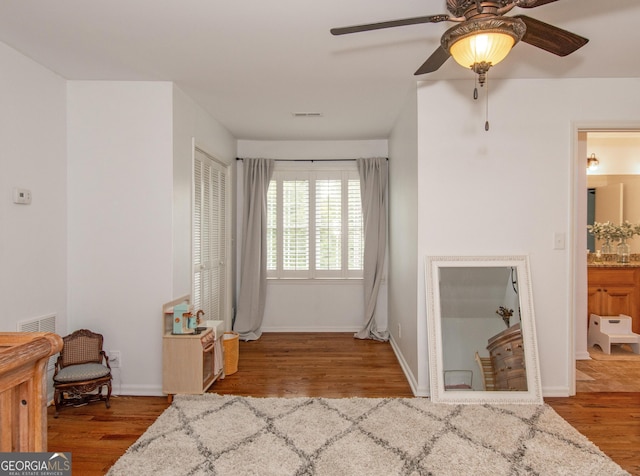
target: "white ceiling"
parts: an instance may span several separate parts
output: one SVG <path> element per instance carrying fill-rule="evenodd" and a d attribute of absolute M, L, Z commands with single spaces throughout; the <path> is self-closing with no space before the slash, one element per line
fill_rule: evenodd
<path fill-rule="evenodd" d="M 423 24 L 335 37 L 329 34 L 329 28 L 434 14 L 446 13 L 445 0 L 122 0 L 0 0 L 0 40 L 65 78 L 75 80 L 171 80 L 222 123 L 238 139 L 310 140 L 335 139 L 385 139 L 416 79 L 468 78 L 473 85 L 473 74 L 449 60 L 438 72 L 417 78 L 412 75 L 438 45 L 441 34 L 450 24 Z M 589 38 L 589 44 L 568 57 L 560 58 L 524 43 L 518 44 L 508 58 L 489 73 L 492 78 L 640 77 L 640 63 L 636 53 L 640 44 L 640 2 L 636 0 L 561 0 L 535 9 L 516 9 L 510 14 L 525 14 Z M 322 118 L 293 118 L 292 112 L 322 112 Z"/>

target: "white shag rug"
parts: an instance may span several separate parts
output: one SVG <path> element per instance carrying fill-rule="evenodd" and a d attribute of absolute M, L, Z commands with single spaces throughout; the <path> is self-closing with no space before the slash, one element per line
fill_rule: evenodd
<path fill-rule="evenodd" d="M 458 475 L 568 475 L 624 475 L 628 474 L 564 420 L 549 405 L 459 405 L 435 404 L 424 398 L 354 398 L 338 399 L 316 398 L 255 398 L 207 394 L 200 396 L 176 396 L 172 404 L 127 451 L 108 472 L 108 476 L 155 475 L 215 475 L 219 476 L 318 475 L 329 476 Z"/>

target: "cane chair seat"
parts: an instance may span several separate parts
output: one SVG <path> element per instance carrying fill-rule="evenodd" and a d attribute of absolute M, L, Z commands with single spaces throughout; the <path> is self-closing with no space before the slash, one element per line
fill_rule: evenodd
<path fill-rule="evenodd" d="M 57 417 L 61 407 L 67 405 L 76 405 L 88 403 L 94 401 L 104 401 L 107 408 L 110 408 L 111 383 L 112 377 L 107 355 L 103 350 L 103 336 L 86 329 L 81 329 L 63 338 L 63 347 L 56 362 L 54 377 L 54 401 L 56 408 L 55 417 Z M 106 388 L 106 395 L 102 390 Z"/>

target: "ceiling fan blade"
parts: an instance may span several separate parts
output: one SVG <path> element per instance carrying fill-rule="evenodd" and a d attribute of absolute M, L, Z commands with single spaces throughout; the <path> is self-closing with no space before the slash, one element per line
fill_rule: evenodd
<path fill-rule="evenodd" d="M 451 55 L 440 45 L 425 62 L 420 67 L 413 75 L 420 75 L 433 72 L 439 69 L 448 59 Z"/>
<path fill-rule="evenodd" d="M 585 45 L 589 40 L 578 35 L 535 19 L 522 15 L 517 15 L 514 17 L 520 19 L 526 24 L 526 32 L 522 39 L 525 42 L 559 56 L 567 56 Z"/>
<path fill-rule="evenodd" d="M 397 20 L 368 24 L 336 28 L 333 28 L 329 31 L 334 35 L 340 35 L 358 32 L 375 30 L 400 26 L 427 23 L 435 23 L 449 20 L 449 15 L 442 14 L 440 15 L 435 15 L 409 18 Z"/>
<path fill-rule="evenodd" d="M 515 2 L 517 7 L 524 8 L 533 8 L 558 1 L 559 0 L 521 0 Z"/>

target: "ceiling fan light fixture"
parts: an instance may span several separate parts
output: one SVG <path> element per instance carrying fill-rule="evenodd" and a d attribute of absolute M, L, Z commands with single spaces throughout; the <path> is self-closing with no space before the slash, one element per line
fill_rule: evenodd
<path fill-rule="evenodd" d="M 453 27 L 446 31 L 441 40 L 442 47 L 452 56 L 457 63 L 466 68 L 471 69 L 480 75 L 480 83 L 484 83 L 484 76 L 490 67 L 496 65 L 506 57 L 514 45 L 522 39 L 527 28 L 522 20 L 510 17 L 493 17 L 467 21 Z"/>
<path fill-rule="evenodd" d="M 502 33 L 491 32 L 487 33 L 480 33 L 462 38 L 450 46 L 450 53 L 455 60 L 463 67 L 472 68 L 473 64 L 484 62 L 496 65 L 506 57 L 515 43 L 513 38 L 509 35 Z"/>

